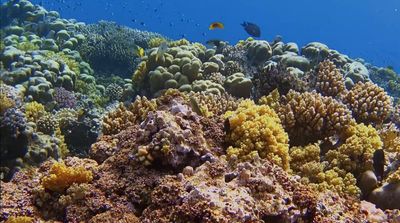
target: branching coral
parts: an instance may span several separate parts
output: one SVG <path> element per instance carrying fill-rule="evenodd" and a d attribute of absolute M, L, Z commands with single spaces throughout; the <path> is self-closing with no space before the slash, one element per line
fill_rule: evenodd
<path fill-rule="evenodd" d="M 46 189 L 57 192 L 62 192 L 76 182 L 78 184 L 90 182 L 93 178 L 92 172 L 87 170 L 83 167 L 67 167 L 64 163 L 60 163 L 56 162 L 58 163 L 54 163 L 50 170 L 49 175 L 42 178 L 42 186 Z"/>
<path fill-rule="evenodd" d="M 346 88 L 345 87 L 343 75 L 341 74 L 339 69 L 337 69 L 334 63 L 327 60 L 328 61 L 321 62 L 319 66 L 319 69 L 317 73 L 316 82 L 316 88 L 318 92 L 325 96 L 330 96 L 335 97 L 340 96 L 345 93 Z"/>
<path fill-rule="evenodd" d="M 299 93 L 294 91 L 290 91 L 287 95 L 282 97 L 279 108 L 277 108 L 279 116 L 282 121 L 282 123 L 289 135 L 291 145 L 305 145 L 311 142 L 316 142 L 325 138 L 338 134 L 346 127 L 354 122 L 351 116 L 351 112 L 347 109 L 345 105 L 330 97 L 326 97 L 314 92 Z"/>
<path fill-rule="evenodd" d="M 222 115 L 226 112 L 229 111 L 233 111 L 237 109 L 238 105 L 241 100 L 240 99 L 236 99 L 230 95 L 226 93 L 220 95 L 203 92 L 200 92 L 196 93 L 190 93 L 189 96 L 194 98 L 190 100 L 192 100 L 194 104 L 192 107 L 198 105 L 200 112 L 201 110 L 201 114 L 207 117 L 215 115 L 218 116 Z"/>
<path fill-rule="evenodd" d="M 381 139 L 383 143 L 383 147 L 386 153 L 387 152 L 394 153 L 398 153 L 400 156 L 400 130 L 392 124 L 386 124 L 380 129 L 379 130 L 379 134 Z"/>
<path fill-rule="evenodd" d="M 380 124 L 384 122 L 390 115 L 392 107 L 392 101 L 390 96 L 383 89 L 376 85 L 371 82 L 367 82 L 365 83 L 359 82 L 349 91 L 345 98 L 345 102 L 349 107 L 357 121 L 363 122 L 367 124 Z"/>
<path fill-rule="evenodd" d="M 352 173 L 357 177 L 362 173 L 368 170 L 373 170 L 373 155 L 375 151 L 382 148 L 383 144 L 376 129 L 371 126 L 367 126 L 363 124 L 359 124 L 354 126 L 349 126 L 344 132 L 344 136 L 343 136 L 345 140 L 343 144 L 339 146 L 337 150 L 331 150 L 327 152 L 325 159 L 331 164 L 328 165 L 335 167 L 339 167 L 339 168 Z"/>
<path fill-rule="evenodd" d="M 285 169 L 289 169 L 288 137 L 281 124 L 278 116 L 274 110 L 265 105 L 255 105 L 251 100 L 244 100 L 239 105 L 238 110 L 231 112 L 227 112 L 225 115 L 229 122 L 229 132 L 227 136 L 227 142 L 231 145 L 227 150 L 227 154 L 230 156 L 236 156 L 241 160 L 245 160 L 258 154 L 262 158 L 267 158 Z"/>
<path fill-rule="evenodd" d="M 37 120 L 37 130 L 45 134 L 52 135 L 58 126 L 57 120 L 56 120 L 52 114 L 48 113 L 46 113 Z"/>
<path fill-rule="evenodd" d="M 103 134 L 114 134 L 119 132 L 125 129 L 129 126 L 131 126 L 141 121 L 143 121 L 149 111 L 154 111 L 157 107 L 155 100 L 149 100 L 145 97 L 140 97 L 138 96 L 134 102 L 130 106 L 126 107 L 122 104 L 118 106 L 116 110 L 111 112 L 103 118 Z"/>

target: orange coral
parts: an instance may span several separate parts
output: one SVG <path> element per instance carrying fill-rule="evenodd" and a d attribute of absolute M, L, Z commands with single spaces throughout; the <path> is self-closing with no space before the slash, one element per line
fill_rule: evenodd
<path fill-rule="evenodd" d="M 343 75 L 341 74 L 339 69 L 337 68 L 336 67 L 334 63 L 329 61 L 325 61 L 320 63 L 319 72 L 318 70 L 316 81 L 316 88 L 318 92 L 325 96 L 330 96 L 334 97 L 339 96 L 344 93 L 345 93 L 346 88 L 345 87 Z"/>
<path fill-rule="evenodd" d="M 380 87 L 371 82 L 367 82 L 365 83 L 359 82 L 349 91 L 345 98 L 345 102 L 349 107 L 357 121 L 363 122 L 367 124 L 380 124 L 384 122 L 390 115 L 392 107 L 392 101 L 390 96 Z"/>
<path fill-rule="evenodd" d="M 92 172 L 87 170 L 83 167 L 67 167 L 64 163 L 58 162 L 54 163 L 50 170 L 49 175 L 42 178 L 42 183 L 41 183 L 44 188 L 49 190 L 58 192 L 62 192 L 73 184 L 76 183 L 80 184 L 81 183 L 86 183 L 90 182 L 93 178 Z"/>

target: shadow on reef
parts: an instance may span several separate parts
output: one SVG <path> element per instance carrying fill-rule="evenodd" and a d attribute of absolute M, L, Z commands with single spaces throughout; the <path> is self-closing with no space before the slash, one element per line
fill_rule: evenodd
<path fill-rule="evenodd" d="M 169 40 L 157 34 L 132 29 L 104 21 L 89 25 L 60 17 L 58 12 L 47 10 L 26 0 L 11 0 L 1 6 L 0 89 L 1 202 L 0 221 L 125 222 L 366 222 L 395 222 L 400 220 L 399 202 L 400 198 L 400 109 L 397 73 L 387 68 L 377 68 L 359 59 L 353 59 L 321 43 L 313 42 L 301 47 L 292 42 L 286 43 L 280 37 L 271 42 L 249 38 L 232 45 L 222 41 L 212 48 L 185 40 Z M 144 53 L 136 63 L 135 47 L 143 47 Z"/>

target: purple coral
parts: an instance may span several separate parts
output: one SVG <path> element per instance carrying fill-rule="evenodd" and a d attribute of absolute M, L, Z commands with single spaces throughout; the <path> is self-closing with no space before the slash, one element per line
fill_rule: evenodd
<path fill-rule="evenodd" d="M 59 108 L 73 108 L 76 106 L 77 102 L 74 92 L 69 91 L 62 87 L 56 87 L 54 90 L 54 99 L 57 104 Z"/>

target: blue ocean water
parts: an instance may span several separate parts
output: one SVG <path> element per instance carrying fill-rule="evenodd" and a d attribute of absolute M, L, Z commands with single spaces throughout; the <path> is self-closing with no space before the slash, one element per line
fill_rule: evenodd
<path fill-rule="evenodd" d="M 94 23 L 100 20 L 110 20 L 131 27 L 160 33 L 174 39 L 184 37 L 192 41 L 204 42 L 209 39 L 220 39 L 228 41 L 233 44 L 239 40 L 247 38 L 248 34 L 239 25 L 244 21 L 254 22 L 260 26 L 262 32 L 261 39 L 271 40 L 277 35 L 281 35 L 285 42 L 296 42 L 300 47 L 312 41 L 318 41 L 327 44 L 330 48 L 335 49 L 354 58 L 360 57 L 377 66 L 392 66 L 399 74 L 400 68 L 400 0 L 394 0 L 377 1 L 373 0 L 354 0 L 350 1 L 338 0 L 325 1 L 309 0 L 296 1 L 292 0 L 273 1 L 261 0 L 238 0 L 234 1 L 214 0 L 191 1 L 175 0 L 164 1 L 160 0 L 153 1 L 145 0 L 88 0 L 84 1 L 76 0 L 33 0 L 37 4 L 42 4 L 46 9 L 59 11 L 64 18 L 72 18 L 88 23 Z M 214 21 L 224 22 L 225 29 L 209 31 L 207 26 Z"/>

